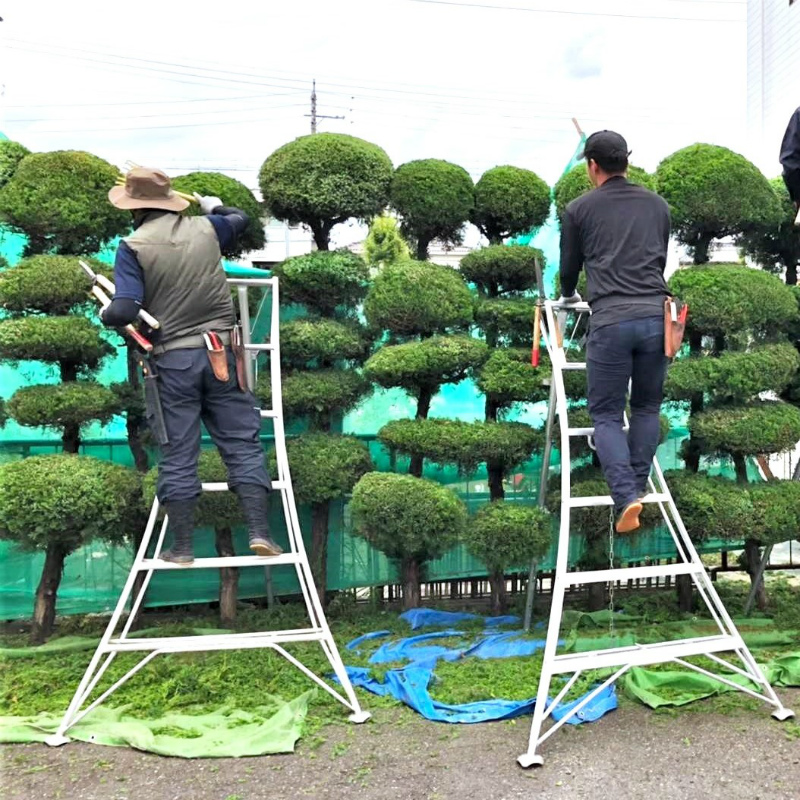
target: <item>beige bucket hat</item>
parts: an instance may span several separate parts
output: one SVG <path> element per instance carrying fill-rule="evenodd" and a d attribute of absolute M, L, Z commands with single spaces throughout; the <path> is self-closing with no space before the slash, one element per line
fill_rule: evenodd
<path fill-rule="evenodd" d="M 189 202 L 175 193 L 171 188 L 170 178 L 161 170 L 144 167 L 135 167 L 127 173 L 124 185 L 119 185 L 112 188 L 108 194 L 109 201 L 118 208 L 130 210 L 144 208 L 168 210 L 177 212 L 186 209 Z"/>

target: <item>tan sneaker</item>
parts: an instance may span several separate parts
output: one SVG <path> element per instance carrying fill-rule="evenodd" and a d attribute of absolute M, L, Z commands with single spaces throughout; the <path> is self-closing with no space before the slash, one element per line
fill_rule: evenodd
<path fill-rule="evenodd" d="M 628 533 L 640 528 L 640 522 L 639 517 L 643 509 L 642 504 L 638 499 L 626 506 L 617 518 L 615 527 L 616 533 Z"/>

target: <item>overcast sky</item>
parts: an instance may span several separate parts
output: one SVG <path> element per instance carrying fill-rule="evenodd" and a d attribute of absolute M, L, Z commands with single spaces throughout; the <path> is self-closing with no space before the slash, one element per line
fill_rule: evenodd
<path fill-rule="evenodd" d="M 382 145 L 396 165 L 416 158 L 441 157 L 462 165 L 477 179 L 485 169 L 505 162 L 532 169 L 551 184 L 558 178 L 578 139 L 570 118 L 577 117 L 586 132 L 611 127 L 627 137 L 634 163 L 652 171 L 669 152 L 701 140 L 746 152 L 746 3 L 742 0 L 482 0 L 317 0 L 215 2 L 87 0 L 6 0 L 0 12 L 2 107 L 0 130 L 34 150 L 84 149 L 121 166 L 127 159 L 165 169 L 173 175 L 200 168 L 221 170 L 256 189 L 258 167 L 276 147 L 309 131 L 311 79 L 317 78 L 318 113 L 345 117 L 319 120 L 319 130 L 350 133 Z"/>

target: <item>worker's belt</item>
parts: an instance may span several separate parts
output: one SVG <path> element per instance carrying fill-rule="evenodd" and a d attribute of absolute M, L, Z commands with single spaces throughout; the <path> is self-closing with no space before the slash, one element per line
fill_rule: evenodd
<path fill-rule="evenodd" d="M 202 334 L 198 334 L 175 338 L 163 343 L 155 345 L 152 352 L 153 355 L 159 355 L 172 350 L 181 349 L 194 349 L 207 348 L 207 342 Z M 230 345 L 231 341 L 230 331 L 224 331 L 217 333 L 223 345 Z"/>

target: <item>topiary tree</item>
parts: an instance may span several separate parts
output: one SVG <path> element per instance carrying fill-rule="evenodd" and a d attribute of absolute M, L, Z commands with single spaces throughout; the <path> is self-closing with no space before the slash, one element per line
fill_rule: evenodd
<path fill-rule="evenodd" d="M 342 417 L 360 403 L 371 391 L 371 382 L 360 369 L 371 348 L 371 334 L 356 317 L 356 309 L 367 291 L 368 267 L 362 259 L 347 251 L 314 253 L 285 261 L 272 272 L 279 277 L 283 299 L 304 305 L 306 315 L 281 324 L 281 338 L 283 411 L 288 421 L 306 422 L 309 431 L 287 445 L 294 486 L 298 499 L 311 505 L 312 517 L 311 565 L 320 598 L 326 597 L 327 545 L 331 504 L 347 492 L 369 466 L 368 458 L 356 440 L 332 435 Z M 269 373 L 257 384 L 257 394 L 268 408 L 272 405 Z"/>
<path fill-rule="evenodd" d="M 259 182 L 266 207 L 274 217 L 294 224 L 301 223 L 310 226 L 318 250 L 328 250 L 331 231 L 334 226 L 354 218 L 366 223 L 385 208 L 389 198 L 389 188 L 392 176 L 392 164 L 385 152 L 378 146 L 352 136 L 330 133 L 320 133 L 301 137 L 282 146 L 267 158 L 260 169 Z"/>
<path fill-rule="evenodd" d="M 671 154 L 659 164 L 656 173 L 657 192 L 670 204 L 673 230 L 677 239 L 689 248 L 695 264 L 707 263 L 710 243 L 715 239 L 747 233 L 762 227 L 778 226 L 782 215 L 780 203 L 775 192 L 761 172 L 744 157 L 724 147 L 706 144 L 695 144 Z"/>
<path fill-rule="evenodd" d="M 45 561 L 36 594 L 31 632 L 31 643 L 39 644 L 52 633 L 55 621 L 57 593 L 66 556 L 96 537 L 119 544 L 137 528 L 141 511 L 141 485 L 139 475 L 133 470 L 85 456 L 59 454 L 26 458 L 0 466 L 0 538 L 11 541 L 23 550 L 45 552 Z"/>
<path fill-rule="evenodd" d="M 119 169 L 102 159 L 83 151 L 56 151 L 26 155 L 19 163 L 12 177 L 0 190 L 0 219 L 13 230 L 28 237 L 24 255 L 51 253 L 76 255 L 96 252 L 113 239 L 129 230 L 131 222 L 130 213 L 116 208 L 108 202 L 107 194 L 119 174 Z"/>
<path fill-rule="evenodd" d="M 364 244 L 366 261 L 372 267 L 382 267 L 386 265 L 408 260 L 410 256 L 408 245 L 400 233 L 396 219 L 386 214 L 382 214 L 374 219 L 371 224 Z"/>
<path fill-rule="evenodd" d="M 363 476 L 353 489 L 351 504 L 354 531 L 399 564 L 403 583 L 403 608 L 409 609 L 419 606 L 421 597 L 420 588 L 425 562 L 440 557 L 457 542 L 466 527 L 467 513 L 465 505 L 454 492 L 434 482 L 406 475 L 371 472 Z"/>
<path fill-rule="evenodd" d="M 119 409 L 118 398 L 112 390 L 90 379 L 92 373 L 113 349 L 103 336 L 102 329 L 87 317 L 67 314 L 73 310 L 76 314 L 88 312 L 87 284 L 76 258 L 61 256 L 36 256 L 21 260 L 19 264 L 0 273 L 0 304 L 10 315 L 0 323 L 0 358 L 13 363 L 31 360 L 53 365 L 59 369 L 60 384 L 31 386 L 20 388 L 8 402 L 9 413 L 19 424 L 53 428 L 61 431 L 63 447 L 66 452 L 78 453 L 82 428 L 93 421 L 108 422 Z"/>
<path fill-rule="evenodd" d="M 770 184 L 777 195 L 781 205 L 782 215 L 778 224 L 760 226 L 754 230 L 742 235 L 739 242 L 745 254 L 751 257 L 762 269 L 775 274 L 784 274 L 786 284 L 793 286 L 797 284 L 800 261 L 800 236 L 794 224 L 796 212 L 783 179 L 779 177 L 771 180 Z"/>
<path fill-rule="evenodd" d="M 528 233 L 544 224 L 550 212 L 550 188 L 535 172 L 512 166 L 499 166 L 486 171 L 474 187 L 475 206 L 469 219 L 487 238 L 491 244 L 501 244 L 505 238 Z"/>
<path fill-rule="evenodd" d="M 266 241 L 263 218 L 264 214 L 262 207 L 251 191 L 240 181 L 218 172 L 193 172 L 172 179 L 172 185 L 175 190 L 191 194 L 195 192 L 204 196 L 220 197 L 224 205 L 235 207 L 245 211 L 249 218 L 248 226 L 238 239 L 234 249 L 224 254 L 229 257 L 238 258 L 249 252 L 262 249 Z M 191 215 L 198 215 L 202 213 L 198 205 L 191 203 L 184 213 Z"/>
<path fill-rule="evenodd" d="M 522 567 L 534 559 L 539 559 L 545 555 L 551 544 L 551 516 L 544 509 L 499 501 L 488 503 L 469 520 L 466 530 L 465 541 L 469 552 L 488 567 L 491 587 L 491 608 L 493 614 L 503 614 L 507 607 L 505 574 L 511 567 Z"/>
<path fill-rule="evenodd" d="M 401 216 L 401 232 L 415 244 L 417 260 L 424 261 L 428 259 L 428 247 L 435 238 L 447 245 L 456 245 L 462 241 L 464 224 L 469 220 L 474 208 L 473 182 L 466 170 L 461 167 L 446 161 L 434 159 L 410 161 L 397 168 L 391 181 L 391 205 Z"/>
<path fill-rule="evenodd" d="M 0 142 L 0 189 L 5 186 L 14 174 L 21 160 L 31 152 L 19 142 L 4 140 Z"/>
<path fill-rule="evenodd" d="M 567 205 L 571 202 L 594 188 L 589 179 L 585 163 L 579 163 L 570 170 L 562 175 L 555 185 L 554 190 L 554 195 L 556 207 L 556 213 L 559 221 L 562 217 Z M 642 186 L 656 192 L 656 182 L 655 177 L 644 170 L 633 165 L 629 165 L 627 173 L 628 180 L 632 183 Z"/>
<path fill-rule="evenodd" d="M 797 353 L 786 338 L 786 327 L 798 321 L 798 308 L 793 291 L 774 276 L 742 266 L 715 264 L 681 270 L 670 278 L 670 290 L 690 305 L 690 313 L 687 326 L 688 352 L 670 367 L 665 388 L 667 399 L 688 403 L 690 440 L 684 445 L 684 457 L 689 473 L 699 472 L 702 457 L 731 459 L 739 486 L 749 489 L 746 458 L 788 450 L 800 439 L 800 409 L 780 401 L 759 399 L 765 392 L 781 393 L 792 383 L 800 365 Z M 754 581 L 759 560 L 759 546 L 782 533 L 777 527 L 772 533 L 744 532 L 746 567 Z M 760 607 L 766 606 L 766 595 L 762 584 L 758 597 Z"/>

